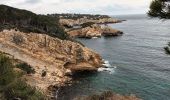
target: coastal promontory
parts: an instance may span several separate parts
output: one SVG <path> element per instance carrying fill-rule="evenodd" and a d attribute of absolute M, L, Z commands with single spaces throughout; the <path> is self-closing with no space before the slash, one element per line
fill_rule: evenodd
<path fill-rule="evenodd" d="M 106 15 L 105 16 L 99 15 L 79 15 L 79 16 L 72 14 L 74 15 L 71 15 L 67 14 L 67 17 L 63 15 L 60 15 L 60 20 L 59 22 L 63 27 L 69 36 L 73 38 L 75 37 L 82 38 L 89 38 L 102 37 L 102 36 L 106 37 L 110 36 L 111 37 L 115 36 L 119 36 L 123 34 L 123 32 L 119 30 L 115 29 L 114 29 L 107 24 L 111 24 L 120 23 L 125 20 L 120 20 L 110 17 Z"/>
<path fill-rule="evenodd" d="M 0 33 L 0 48 L 1 52 L 4 52 L 14 56 L 15 59 L 18 59 L 25 62 L 32 66 L 33 69 L 35 69 L 35 74 L 29 75 L 24 77 L 26 78 L 28 83 L 32 86 L 40 88 L 43 92 L 47 91 L 48 87 L 52 85 L 61 84 L 69 80 L 68 74 L 70 74 L 81 71 L 96 71 L 97 69 L 98 68 L 102 66 L 102 59 L 99 54 L 96 53 L 86 47 L 83 46 L 78 43 L 73 42 L 66 40 L 61 40 L 57 38 L 54 38 L 44 34 L 30 33 L 24 33 L 19 31 L 11 30 L 5 30 L 1 32 Z M 47 76 L 43 77 L 41 76 L 43 71 L 46 71 Z"/>
<path fill-rule="evenodd" d="M 121 21 L 115 20 L 105 15 L 80 15 L 76 15 L 75 20 L 79 20 L 76 26 L 75 23 L 70 24 L 71 20 L 67 19 L 69 22 L 69 24 L 62 24 L 61 20 L 70 16 L 62 14 L 60 16 L 50 15 L 39 15 L 29 11 L 15 8 L 4 5 L 0 5 L 0 76 L 0 99 L 5 100 L 51 100 L 56 99 L 56 94 L 57 88 L 67 85 L 72 85 L 72 81 L 73 77 L 76 73 L 87 72 L 97 72 L 98 68 L 102 67 L 104 63 L 103 59 L 99 54 L 83 45 L 83 44 L 74 39 L 74 37 L 83 37 L 88 38 L 106 36 L 117 36 L 122 35 L 123 32 L 113 29 L 108 26 L 101 26 L 100 24 L 116 23 Z M 123 98 L 122 100 L 137 100 L 139 99 L 132 99 L 137 97 L 131 97 L 127 96 L 131 99 L 123 99 L 127 97 L 125 97 L 120 95 L 115 95 L 115 97 L 113 93 L 112 97 Z M 86 18 L 80 19 L 81 16 L 86 16 Z M 85 100 L 89 100 L 88 98 L 84 98 Z M 83 19 L 88 19 L 87 22 Z M 90 17 L 91 21 L 88 21 Z M 72 26 L 72 29 L 68 28 Z"/>

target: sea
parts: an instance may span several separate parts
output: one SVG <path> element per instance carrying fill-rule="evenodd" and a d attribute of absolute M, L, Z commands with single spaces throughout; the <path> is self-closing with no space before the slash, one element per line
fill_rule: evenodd
<path fill-rule="evenodd" d="M 77 39 L 81 42 L 86 46 L 92 49 L 101 55 L 106 64 L 110 68 L 106 69 L 101 69 L 96 73 L 83 73 L 75 76 L 75 82 L 71 85 L 62 88 L 57 90 L 56 96 L 58 100 L 71 100 L 76 97 L 81 96 L 86 96 L 95 94 L 99 94 L 105 91 L 112 91 L 119 94 L 126 95 L 130 95 L 132 94 L 144 100 L 170 100 L 170 55 L 168 55 L 164 52 L 164 48 L 170 40 L 170 20 L 164 20 L 155 18 L 151 18 L 146 15 L 123 15 L 119 16 L 112 16 L 115 18 L 125 20 L 124 22 L 115 24 L 109 24 L 112 28 L 120 30 L 124 32 L 123 36 L 115 37 L 106 37 L 90 39 Z"/>

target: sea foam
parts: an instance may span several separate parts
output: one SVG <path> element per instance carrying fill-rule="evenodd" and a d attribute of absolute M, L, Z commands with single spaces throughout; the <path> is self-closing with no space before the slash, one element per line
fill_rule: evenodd
<path fill-rule="evenodd" d="M 98 67 L 98 72 L 108 72 L 109 74 L 113 74 L 115 71 L 116 66 L 110 66 L 112 65 L 108 62 L 110 61 L 104 60 L 104 64 L 102 65 L 105 67 L 99 68 Z"/>

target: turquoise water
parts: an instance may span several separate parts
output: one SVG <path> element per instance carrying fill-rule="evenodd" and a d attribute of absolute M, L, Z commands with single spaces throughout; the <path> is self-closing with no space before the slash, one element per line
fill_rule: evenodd
<path fill-rule="evenodd" d="M 170 56 L 166 55 L 163 50 L 163 47 L 166 46 L 167 42 L 170 41 L 170 21 L 164 21 L 157 19 L 151 19 L 142 15 L 131 15 L 127 16 L 116 16 L 119 18 L 128 20 L 124 22 L 116 24 L 109 24 L 114 28 L 121 30 L 125 33 L 123 36 L 119 37 L 106 38 L 92 39 L 78 39 L 88 47 L 99 53 L 104 59 L 109 61 L 112 66 L 118 66 L 114 69 L 114 73 L 111 74 L 107 72 L 100 72 L 91 74 L 87 74 L 77 75 L 80 77 L 76 77 L 81 81 L 75 83 L 71 86 L 61 89 L 60 96 L 60 100 L 69 100 L 75 96 L 90 95 L 96 93 L 100 93 L 104 91 L 109 90 L 122 94 L 134 94 L 139 97 L 145 100 L 170 100 Z"/>

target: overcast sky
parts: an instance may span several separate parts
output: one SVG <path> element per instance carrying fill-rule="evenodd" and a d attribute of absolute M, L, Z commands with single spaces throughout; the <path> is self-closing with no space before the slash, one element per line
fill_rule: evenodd
<path fill-rule="evenodd" d="M 151 1 L 152 0 L 0 0 L 0 3 L 3 4 L 15 7 L 32 11 L 39 14 L 56 13 L 82 13 L 99 14 L 118 15 L 123 14 L 143 14 L 147 12 L 148 10 L 149 5 Z"/>

